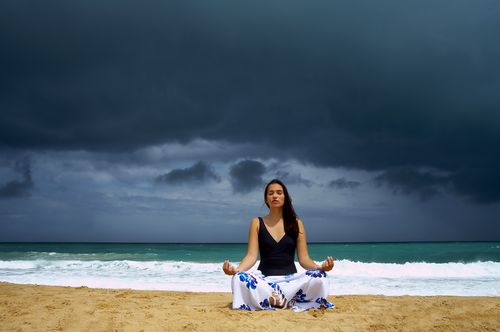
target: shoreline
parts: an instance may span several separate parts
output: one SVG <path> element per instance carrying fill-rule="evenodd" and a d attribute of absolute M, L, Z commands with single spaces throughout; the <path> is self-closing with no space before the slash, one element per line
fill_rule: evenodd
<path fill-rule="evenodd" d="M 81 285 L 83 286 L 59 285 L 36 284 L 28 283 L 18 283 L 7 281 L 0 281 L 0 291 L 3 285 L 24 286 L 45 287 L 71 289 L 86 289 L 100 291 L 116 291 L 139 292 L 155 292 L 195 294 L 227 294 L 231 295 L 231 291 L 212 291 L 186 290 L 164 289 L 147 289 L 125 288 L 117 288 L 97 287 Z M 355 294 L 357 293 L 349 294 L 342 293 L 335 295 L 328 295 L 328 298 L 358 297 L 385 297 L 390 298 L 395 297 L 395 298 L 399 297 L 430 298 L 434 297 L 465 298 L 500 298 L 500 295 L 447 295 L 448 294 L 440 295 L 419 295 L 407 294 L 401 295 L 379 294 Z"/>
<path fill-rule="evenodd" d="M 327 298 L 337 306 L 332 310 L 311 310 L 299 314 L 287 310 L 246 312 L 231 309 L 231 293 L 217 292 L 194 292 L 116 289 L 58 286 L 29 285 L 0 282 L 0 330 L 27 331 L 65 331 L 78 330 L 111 331 L 225 331 L 229 330 L 250 331 L 278 328 L 282 330 L 307 331 L 357 331 L 361 330 L 374 331 L 418 331 L 422 330 L 441 331 L 500 331 L 500 297 L 484 296 L 395 296 L 373 295 L 332 295 Z"/>

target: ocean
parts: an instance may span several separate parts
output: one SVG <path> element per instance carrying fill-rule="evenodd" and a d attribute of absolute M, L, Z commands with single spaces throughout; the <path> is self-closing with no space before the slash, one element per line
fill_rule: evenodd
<path fill-rule="evenodd" d="M 0 281 L 21 284 L 56 285 L 65 286 L 84 286 L 96 288 L 118 288 L 148 290 L 168 290 L 210 292 L 231 292 L 231 278 L 222 272 L 222 263 L 226 259 L 237 265 L 246 252 L 246 244 L 191 244 L 103 243 L 0 243 Z M 500 242 L 414 242 L 406 243 L 309 243 L 309 255 L 319 263 L 329 254 L 335 258 L 335 268 L 329 273 L 330 295 L 370 294 L 395 295 L 446 295 L 469 296 L 500 296 Z M 297 264 L 298 271 L 304 270 Z"/>

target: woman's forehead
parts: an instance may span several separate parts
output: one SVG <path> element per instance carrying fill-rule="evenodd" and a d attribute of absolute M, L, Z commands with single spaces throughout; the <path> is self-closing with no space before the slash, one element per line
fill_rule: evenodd
<path fill-rule="evenodd" d="M 268 191 L 272 191 L 270 190 L 276 191 L 280 190 L 283 191 L 283 189 L 281 185 L 276 183 L 274 183 L 268 186 Z"/>

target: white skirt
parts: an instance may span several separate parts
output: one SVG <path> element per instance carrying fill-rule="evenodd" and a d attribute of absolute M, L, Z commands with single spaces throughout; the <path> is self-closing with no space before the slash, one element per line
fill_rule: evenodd
<path fill-rule="evenodd" d="M 320 270 L 308 270 L 304 272 L 292 274 L 284 276 L 265 276 L 259 273 L 245 272 L 239 272 L 232 277 L 233 309 L 248 310 L 276 310 L 268 301 L 274 294 L 284 295 L 285 301 L 284 308 L 289 308 L 294 311 L 304 311 L 313 308 L 334 308 L 333 304 L 327 301 L 328 291 L 328 279 L 326 273 Z"/>

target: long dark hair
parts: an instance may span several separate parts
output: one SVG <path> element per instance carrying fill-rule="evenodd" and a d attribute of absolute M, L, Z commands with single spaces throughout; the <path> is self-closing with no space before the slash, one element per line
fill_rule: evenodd
<path fill-rule="evenodd" d="M 273 179 L 266 185 L 264 193 L 264 201 L 269 209 L 269 205 L 267 202 L 267 197 L 268 189 L 271 184 L 279 184 L 283 188 L 284 196 L 284 204 L 282 210 L 284 225 L 285 233 L 292 237 L 295 241 L 297 238 L 299 233 L 299 229 L 297 219 L 297 215 L 294 209 L 292 204 L 292 200 L 284 183 L 278 179 Z"/>

